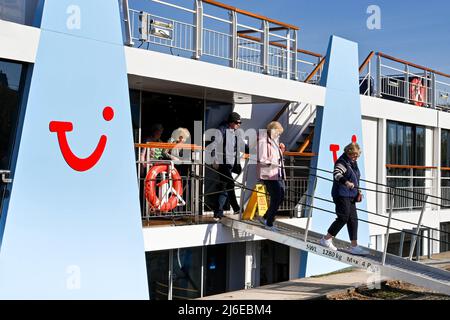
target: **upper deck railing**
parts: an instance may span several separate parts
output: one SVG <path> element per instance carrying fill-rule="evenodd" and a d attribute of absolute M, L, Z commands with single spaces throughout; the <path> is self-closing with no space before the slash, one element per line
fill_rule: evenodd
<path fill-rule="evenodd" d="M 298 27 L 211 0 L 192 0 L 193 8 L 186 7 L 184 0 L 182 5 L 174 4 L 175 0 L 168 2 L 157 0 L 149 0 L 146 7 L 140 8 L 130 8 L 127 0 L 123 0 L 126 40 L 126 44 L 134 47 L 147 49 L 224 65 L 243 70 L 265 74 L 288 79 L 304 81 L 321 60 L 322 56 L 316 53 L 299 49 L 297 39 Z M 316 72 L 307 82 L 316 83 L 320 80 L 320 72 Z"/>
<path fill-rule="evenodd" d="M 318 85 L 326 58 L 319 54 L 298 48 L 298 27 L 211 0 L 191 0 L 192 8 L 185 7 L 190 1 L 172 0 L 168 2 L 161 0 L 147 0 L 142 8 L 130 8 L 127 0 L 123 0 L 126 44 L 130 46 L 181 56 L 228 66 L 235 68 Z M 446 111 L 450 111 L 450 75 L 378 52 L 371 52 L 360 67 L 360 93 L 414 105 Z M 183 4 L 175 4 L 177 1 Z"/>
<path fill-rule="evenodd" d="M 446 111 L 450 111 L 450 75 L 410 62 L 396 58 L 381 52 L 371 53 L 360 67 L 361 76 L 360 81 L 360 90 L 361 94 L 375 96 L 386 99 L 412 104 L 421 107 L 431 108 Z"/>

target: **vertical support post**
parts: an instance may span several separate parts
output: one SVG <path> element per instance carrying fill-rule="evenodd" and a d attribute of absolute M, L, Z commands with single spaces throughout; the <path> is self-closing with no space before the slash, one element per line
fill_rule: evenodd
<path fill-rule="evenodd" d="M 292 55 L 291 53 L 292 59 L 292 75 L 291 79 L 296 80 L 296 81 L 299 79 L 298 74 L 298 66 L 297 62 L 298 56 L 298 34 L 297 30 L 292 30 L 293 34 L 292 45 Z"/>
<path fill-rule="evenodd" d="M 412 239 L 409 256 L 408 259 L 411 260 L 412 258 L 413 253 L 415 245 L 416 245 L 417 237 L 420 231 L 420 227 L 422 222 L 423 215 L 425 210 L 426 202 L 428 198 L 428 193 L 427 195 L 426 193 L 425 198 L 422 208 L 419 218 L 416 228 L 416 232 Z"/>
<path fill-rule="evenodd" d="M 410 176 L 409 182 L 410 190 L 412 191 L 410 195 L 409 194 L 407 200 L 408 202 L 408 208 L 412 210 L 414 206 L 415 195 L 414 192 L 414 169 L 410 168 L 409 171 L 410 171 L 409 178 Z M 425 182 L 426 184 L 426 179 Z"/>
<path fill-rule="evenodd" d="M 428 251 L 427 253 L 428 259 L 431 259 L 432 255 L 432 232 L 431 228 L 428 228 L 427 231 L 428 238 L 427 241 L 428 247 Z"/>
<path fill-rule="evenodd" d="M 238 51 L 238 47 L 237 20 L 237 15 L 236 11 L 233 10 L 229 12 L 230 20 L 231 20 L 230 29 L 231 38 L 230 47 L 230 67 L 235 68 L 237 68 Z"/>
<path fill-rule="evenodd" d="M 377 54 L 377 97 L 381 98 L 382 96 L 382 83 L 381 66 L 381 58 L 380 54 Z"/>
<path fill-rule="evenodd" d="M 201 281 L 200 290 L 200 297 L 202 298 L 204 295 L 204 281 L 205 277 L 204 273 L 206 261 L 205 250 L 206 250 L 206 246 L 202 246 L 201 249 L 201 273 L 200 277 Z"/>
<path fill-rule="evenodd" d="M 405 78 L 404 86 L 405 93 L 404 95 L 406 104 L 410 102 L 410 97 L 409 90 L 410 86 L 409 79 L 409 69 L 408 65 L 405 65 L 405 75 L 404 80 Z"/>
<path fill-rule="evenodd" d="M 317 177 L 315 177 L 314 180 L 314 186 L 313 184 L 312 188 L 308 188 L 311 192 L 311 194 L 307 196 L 306 203 L 310 202 L 310 206 L 305 208 L 306 211 L 307 209 L 308 214 L 307 218 L 307 222 L 306 226 L 305 231 L 304 241 L 307 242 L 307 239 L 310 226 L 310 222 L 312 214 L 312 209 L 314 202 L 314 195 L 316 187 L 317 179 Z M 317 170 L 316 169 L 315 174 L 317 174 Z"/>
<path fill-rule="evenodd" d="M 193 57 L 193 58 L 198 60 L 202 56 L 203 40 L 203 4 L 202 0 L 195 0 L 195 4 L 194 25 L 196 26 L 196 30 L 194 34 L 194 47 L 195 51 Z"/>
<path fill-rule="evenodd" d="M 286 60 L 286 78 L 289 79 L 291 78 L 291 62 L 292 58 L 291 53 L 291 30 L 289 29 L 287 29 L 286 38 L 286 57 L 285 62 Z"/>
<path fill-rule="evenodd" d="M 437 105 L 437 96 L 436 79 L 436 75 L 433 71 L 431 74 L 431 108 L 436 109 Z"/>
<path fill-rule="evenodd" d="M 368 81 L 367 79 L 368 87 L 368 96 L 371 96 L 372 95 L 371 86 L 372 82 L 371 75 L 371 60 L 369 60 L 368 65 Z"/>
<path fill-rule="evenodd" d="M 168 300 L 172 300 L 173 278 L 173 249 L 169 250 L 169 264 L 168 281 Z"/>
<path fill-rule="evenodd" d="M 262 35 L 263 39 L 263 43 L 261 55 L 261 60 L 262 72 L 265 74 L 269 74 L 269 22 L 263 19 L 262 24 L 262 31 L 263 31 Z"/>
<path fill-rule="evenodd" d="M 123 13 L 124 15 L 123 19 L 125 23 L 125 45 L 129 46 L 133 46 L 134 44 L 132 40 L 131 27 L 131 25 L 129 13 L 129 7 L 128 0 L 122 0 Z"/>
<path fill-rule="evenodd" d="M 253 275 L 253 271 L 255 267 L 256 262 L 255 259 L 255 246 L 253 241 L 248 241 L 244 244 L 246 245 L 245 266 L 245 289 L 249 289 L 253 287 L 254 287 Z"/>
<path fill-rule="evenodd" d="M 402 229 L 400 239 L 399 251 L 398 256 L 401 257 L 403 256 L 403 249 L 405 237 L 405 233 Z"/>
<path fill-rule="evenodd" d="M 387 139 L 386 136 L 387 128 L 387 124 L 386 119 L 378 119 L 377 146 L 377 153 L 378 157 L 377 166 L 377 180 L 380 184 L 376 185 L 376 206 L 377 212 L 386 212 L 386 207 L 388 199 L 385 192 L 389 190 L 385 187 L 387 184 L 386 153 L 386 143 Z"/>
<path fill-rule="evenodd" d="M 200 187 L 200 181 L 199 177 L 201 177 L 201 173 L 200 170 L 201 170 L 199 162 L 201 161 L 200 159 L 196 159 L 195 168 L 195 177 L 193 178 L 194 182 L 194 191 L 195 197 L 194 206 L 194 212 L 195 220 L 198 221 L 202 212 L 200 204 L 200 198 L 204 195 L 200 195 L 201 190 Z M 192 198 L 191 201 L 193 200 Z"/>
<path fill-rule="evenodd" d="M 391 195 L 390 207 L 388 221 L 386 229 L 385 239 L 385 243 L 384 250 L 382 258 L 382 265 L 385 265 L 385 263 L 387 252 L 388 244 L 389 240 L 389 236 L 391 221 L 394 204 L 394 195 Z"/>
<path fill-rule="evenodd" d="M 286 184 L 286 189 L 294 190 L 294 191 L 298 190 L 294 178 L 294 157 L 290 156 L 289 159 L 289 181 L 294 185 L 288 187 Z M 291 205 L 293 205 L 292 209 L 293 210 L 289 210 L 290 218 L 293 218 L 295 214 L 295 205 L 292 201 L 291 203 L 291 196 L 289 192 L 287 196 L 288 201 L 286 202 L 288 203 L 287 205 L 289 209 L 291 208 Z M 288 122 L 289 124 L 289 120 L 288 118 Z"/>
<path fill-rule="evenodd" d="M 441 134 L 442 136 L 441 128 L 438 127 L 433 129 L 433 163 L 437 163 L 438 165 L 434 172 L 435 172 L 433 179 L 433 188 L 434 190 L 433 195 L 440 199 L 437 203 L 433 208 L 439 214 L 442 202 L 441 196 L 442 192 L 442 178 L 441 165 L 440 167 L 441 161 Z"/>
<path fill-rule="evenodd" d="M 246 187 L 248 174 L 248 168 L 249 160 L 250 158 L 245 159 L 245 160 L 243 172 L 243 176 L 242 185 L 245 187 Z M 241 210 L 240 211 L 240 215 L 239 219 L 242 219 L 242 217 L 244 210 L 244 202 L 246 190 L 246 188 L 242 188 L 241 187 L 240 200 L 240 206 Z"/>

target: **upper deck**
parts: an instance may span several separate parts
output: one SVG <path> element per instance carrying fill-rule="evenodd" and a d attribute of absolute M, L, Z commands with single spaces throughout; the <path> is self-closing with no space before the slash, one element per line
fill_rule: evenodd
<path fill-rule="evenodd" d="M 210 0 L 192 0 L 192 7 L 186 7 L 186 1 L 180 5 L 158 0 L 154 0 L 150 5 L 141 8 L 128 6 L 128 1 L 123 1 L 124 11 L 124 24 L 125 44 L 132 47 L 155 51 L 231 67 L 233 68 L 316 85 L 320 83 L 322 69 L 326 58 L 321 54 L 302 49 L 298 39 L 300 28 L 286 23 Z M 450 75 L 430 68 L 396 58 L 380 52 L 371 52 L 360 66 L 360 91 L 362 95 L 372 96 L 439 110 L 448 111 L 450 107 L 449 93 L 450 89 Z"/>
<path fill-rule="evenodd" d="M 170 81 L 163 86 L 170 87 L 181 78 L 191 81 L 197 71 L 207 68 L 198 63 L 182 64 L 184 69 L 177 69 L 173 65 L 174 60 L 149 53 L 162 53 L 195 61 L 209 62 L 209 74 L 214 71 L 214 77 L 209 76 L 204 81 L 190 82 L 184 90 L 191 91 L 196 90 L 191 84 L 198 87 L 211 82 L 234 82 L 239 78 L 247 78 L 239 84 L 242 88 L 238 89 L 217 84 L 215 96 L 226 95 L 226 91 L 247 93 L 253 97 L 252 102 L 297 101 L 301 100 L 320 105 L 321 90 L 314 90 L 309 86 L 299 86 L 308 90 L 301 90 L 314 92 L 310 95 L 277 94 L 260 84 L 267 81 L 266 77 L 243 77 L 241 72 L 226 71 L 222 68 L 214 68 L 211 64 L 239 71 L 244 70 L 253 73 L 315 85 L 320 83 L 322 69 L 326 58 L 322 54 L 303 49 L 299 38 L 299 27 L 211 0 L 180 1 L 176 0 L 164 1 L 158 0 L 135 2 L 130 6 L 128 0 L 122 0 L 123 36 L 125 46 L 150 52 L 146 55 L 137 53 L 132 50 L 127 50 L 127 57 L 131 87 L 138 87 L 143 82 L 138 77 L 145 77 L 148 73 L 152 78 Z M 373 51 L 360 64 L 360 94 L 367 96 L 371 96 L 438 110 L 446 111 L 450 110 L 450 75 L 418 64 L 402 60 L 380 52 Z M 33 63 L 39 37 L 36 28 L 22 28 L 6 23 L 1 29 L 5 34 L 1 37 L 6 45 L 2 46 L 1 53 L 2 58 Z M 9 7 L 1 12 L 1 19 L 31 26 L 39 26 L 39 16 L 32 19 L 33 13 L 39 15 L 36 1 L 32 1 L 24 7 Z M 156 58 L 167 64 L 152 65 L 153 71 L 143 60 Z M 298 90 L 298 85 L 288 85 L 289 89 Z M 179 83 L 174 90 L 180 90 Z M 171 72 L 177 76 L 170 77 Z M 257 90 L 258 86 L 265 90 Z"/>

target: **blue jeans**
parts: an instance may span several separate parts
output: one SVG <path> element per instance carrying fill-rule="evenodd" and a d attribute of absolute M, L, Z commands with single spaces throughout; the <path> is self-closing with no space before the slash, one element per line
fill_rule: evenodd
<path fill-rule="evenodd" d="M 263 180 L 266 187 L 266 189 L 270 196 L 270 202 L 269 207 L 267 211 L 264 216 L 267 222 L 267 226 L 272 226 L 279 207 L 284 200 L 285 186 L 284 180 Z"/>

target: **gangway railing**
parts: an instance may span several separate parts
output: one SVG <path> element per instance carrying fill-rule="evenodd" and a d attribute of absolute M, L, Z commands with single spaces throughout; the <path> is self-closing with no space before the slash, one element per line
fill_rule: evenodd
<path fill-rule="evenodd" d="M 275 222 L 276 232 L 265 229 L 259 222 L 239 220 L 235 215 L 222 218 L 221 223 L 226 226 L 239 231 L 259 236 L 279 243 L 330 259 L 357 267 L 365 269 L 376 274 L 395 279 L 401 280 L 428 288 L 434 291 L 450 295 L 450 272 L 412 261 L 401 258 L 387 253 L 383 264 L 383 253 L 368 248 L 364 248 L 369 254 L 365 256 L 360 256 L 349 253 L 350 252 L 344 249 L 349 247 L 351 243 L 341 240 L 335 239 L 335 244 L 340 250 L 334 251 L 320 245 L 319 241 L 325 235 L 309 230 L 307 240 L 304 239 L 305 229 L 282 222 L 278 221 Z"/>
<path fill-rule="evenodd" d="M 408 259 L 412 260 L 413 251 L 416 246 L 415 242 L 419 237 L 421 240 L 425 238 L 429 241 L 435 241 L 442 242 L 442 240 L 433 238 L 428 232 L 428 236 L 419 236 L 420 230 L 431 228 L 422 225 L 422 221 L 424 214 L 426 205 L 431 203 L 427 201 L 428 194 L 422 202 L 421 213 L 417 222 L 407 221 L 393 217 L 392 213 L 394 198 L 391 192 L 390 197 L 392 204 L 388 215 L 361 210 L 387 219 L 387 224 L 385 225 L 375 222 L 358 218 L 359 221 L 379 226 L 384 226 L 386 229 L 385 240 L 385 247 L 383 253 L 366 248 L 369 252 L 369 256 L 361 257 L 355 256 L 344 250 L 336 252 L 318 245 L 318 242 L 323 235 L 317 233 L 310 230 L 311 209 L 326 212 L 334 215 L 333 211 L 314 206 L 312 202 L 302 201 L 302 206 L 309 207 L 307 219 L 306 228 L 297 228 L 296 233 L 283 234 L 282 222 L 276 222 L 278 232 L 274 232 L 264 229 L 264 226 L 257 222 L 251 221 L 239 221 L 239 216 L 222 220 L 223 224 L 242 231 L 262 236 L 268 239 L 288 245 L 317 254 L 323 255 L 336 260 L 357 266 L 374 266 L 378 270 L 382 270 L 384 275 L 403 280 L 444 293 L 449 294 L 450 290 L 450 273 L 445 271 L 422 265 L 393 255 L 388 253 L 389 234 L 393 231 L 404 231 L 391 226 L 391 221 L 395 220 L 415 225 L 410 252 Z M 309 197 L 323 201 L 334 202 L 329 199 L 324 199 L 313 195 L 303 194 L 304 197 Z M 343 242 L 338 239 L 336 243 L 340 248 L 349 247 L 349 243 Z M 372 192 L 381 192 L 377 190 L 365 188 L 360 189 Z M 316 175 L 316 179 L 320 178 L 332 181 L 332 179 Z M 285 193 L 295 193 L 298 191 L 287 189 Z M 421 192 L 411 191 L 413 194 Z M 326 170 L 320 170 L 330 173 L 332 173 Z M 430 196 L 433 198 L 440 198 L 435 196 Z M 240 188 L 246 188 L 244 185 Z"/>

